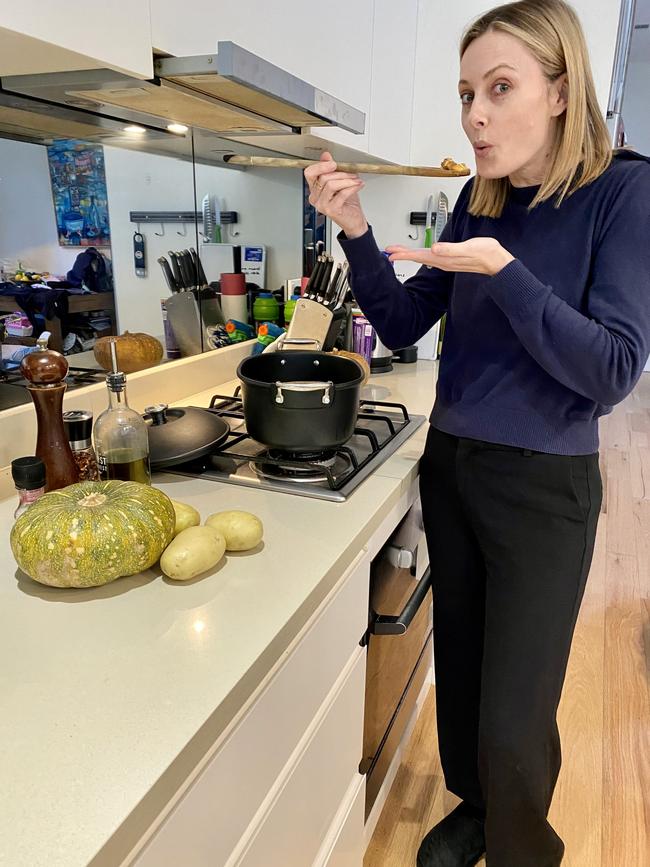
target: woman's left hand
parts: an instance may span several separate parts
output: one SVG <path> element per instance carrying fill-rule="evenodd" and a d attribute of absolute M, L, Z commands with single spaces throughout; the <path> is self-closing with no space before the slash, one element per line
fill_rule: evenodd
<path fill-rule="evenodd" d="M 478 237 L 456 243 L 441 242 L 433 244 L 431 248 L 413 249 L 400 245 L 385 247 L 391 262 L 402 260 L 414 261 L 428 266 L 451 272 L 471 272 L 493 276 L 515 258 L 494 238 Z"/>

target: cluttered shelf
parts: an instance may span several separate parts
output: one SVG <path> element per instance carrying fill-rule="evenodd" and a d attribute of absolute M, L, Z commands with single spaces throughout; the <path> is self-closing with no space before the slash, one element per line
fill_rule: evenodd
<path fill-rule="evenodd" d="M 87 313 L 94 311 L 102 311 L 109 322 L 109 330 L 102 333 L 117 334 L 114 291 L 100 293 L 66 294 L 68 314 Z M 57 311 L 53 310 L 50 317 L 45 311 L 44 318 L 44 329 L 52 334 L 49 343 L 50 348 L 60 352 L 64 352 L 62 326 L 62 321 Z M 6 294 L 0 294 L 0 314 L 12 313 L 21 308 L 16 295 Z M 49 290 L 54 293 L 60 290 Z"/>

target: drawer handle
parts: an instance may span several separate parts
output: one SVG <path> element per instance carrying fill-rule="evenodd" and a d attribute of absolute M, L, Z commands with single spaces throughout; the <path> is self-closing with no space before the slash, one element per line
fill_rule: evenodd
<path fill-rule="evenodd" d="M 419 581 L 414 591 L 399 615 L 377 615 L 370 624 L 368 630 L 360 642 L 362 646 L 367 644 L 369 635 L 404 635 L 427 595 L 432 583 L 431 567 L 429 566 Z"/>

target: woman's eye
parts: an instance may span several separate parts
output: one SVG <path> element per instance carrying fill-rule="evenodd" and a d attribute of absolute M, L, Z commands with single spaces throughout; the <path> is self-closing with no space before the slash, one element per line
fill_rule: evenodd
<path fill-rule="evenodd" d="M 500 83 L 495 86 L 495 87 L 497 94 L 500 95 L 507 93 L 510 89 L 509 85 L 505 83 Z"/>
<path fill-rule="evenodd" d="M 465 92 L 460 95 L 461 103 L 464 105 L 468 105 L 471 103 L 472 99 L 473 98 L 471 93 Z"/>

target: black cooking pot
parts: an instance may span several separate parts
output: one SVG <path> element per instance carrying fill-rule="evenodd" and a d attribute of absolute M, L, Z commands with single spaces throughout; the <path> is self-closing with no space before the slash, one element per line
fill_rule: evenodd
<path fill-rule="evenodd" d="M 289 452 L 302 453 L 332 449 L 344 444 L 354 432 L 359 406 L 359 393 L 364 374 L 360 366 L 353 360 L 326 353 L 302 351 L 276 351 L 246 358 L 240 363 L 237 374 L 242 383 L 243 405 L 247 431 L 257 441 L 269 447 Z"/>

